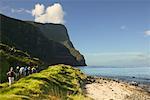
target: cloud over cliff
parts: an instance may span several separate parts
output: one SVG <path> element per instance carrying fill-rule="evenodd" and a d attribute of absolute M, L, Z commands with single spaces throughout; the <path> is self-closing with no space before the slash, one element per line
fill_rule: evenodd
<path fill-rule="evenodd" d="M 62 4 L 56 3 L 52 5 L 47 7 L 46 9 L 45 6 L 42 4 L 36 4 L 34 9 L 32 10 L 32 14 L 35 18 L 35 22 L 46 23 L 53 23 L 60 24 L 64 24 L 65 20 L 64 22 L 64 14 L 65 14 L 63 9 L 61 5 Z"/>
<path fill-rule="evenodd" d="M 150 36 L 150 30 L 148 30 L 144 32 L 146 36 L 147 35 Z"/>

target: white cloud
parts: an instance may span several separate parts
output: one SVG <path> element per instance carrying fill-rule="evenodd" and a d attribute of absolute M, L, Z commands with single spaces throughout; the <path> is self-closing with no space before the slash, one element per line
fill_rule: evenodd
<path fill-rule="evenodd" d="M 36 4 L 35 7 L 36 8 L 32 10 L 32 15 L 36 17 L 39 17 L 44 13 L 45 9 L 44 5 L 42 4 Z"/>
<path fill-rule="evenodd" d="M 150 30 L 148 30 L 144 32 L 146 36 L 147 35 L 150 36 Z"/>
<path fill-rule="evenodd" d="M 29 10 L 22 8 L 17 9 L 11 8 L 11 12 L 14 13 L 26 13 L 30 14 L 33 13 Z"/>
<path fill-rule="evenodd" d="M 60 24 L 64 24 L 65 20 L 64 22 L 64 14 L 65 14 L 62 7 L 59 3 L 56 3 L 52 5 L 47 7 L 46 10 L 43 4 L 36 4 L 34 9 L 32 11 L 32 15 L 35 16 L 35 22 L 46 23 L 53 23 Z"/>
<path fill-rule="evenodd" d="M 33 12 L 30 10 L 25 10 L 25 12 L 31 14 Z"/>

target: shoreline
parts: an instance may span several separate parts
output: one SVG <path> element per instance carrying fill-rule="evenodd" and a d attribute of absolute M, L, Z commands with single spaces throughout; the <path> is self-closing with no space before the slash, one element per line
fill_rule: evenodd
<path fill-rule="evenodd" d="M 146 82 L 142 82 L 134 80 L 137 78 L 135 77 L 133 78 L 132 76 L 132 80 L 130 77 L 130 80 L 126 79 L 121 78 L 123 79 L 117 77 L 107 76 L 94 76 L 90 75 L 91 77 L 100 78 L 111 80 L 125 83 L 129 85 L 137 86 L 141 88 L 147 92 L 149 92 L 150 94 L 150 83 Z"/>
<path fill-rule="evenodd" d="M 88 76 L 87 80 L 85 84 L 84 90 L 86 95 L 87 96 L 95 100 L 136 100 L 134 99 L 139 100 L 150 100 L 150 92 L 143 88 L 137 85 L 132 84 L 132 85 L 127 82 L 121 80 L 117 80 L 109 78 L 104 77 Z"/>

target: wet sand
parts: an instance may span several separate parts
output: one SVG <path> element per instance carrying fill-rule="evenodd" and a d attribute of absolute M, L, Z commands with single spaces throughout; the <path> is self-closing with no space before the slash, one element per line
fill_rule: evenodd
<path fill-rule="evenodd" d="M 95 100 L 150 100 L 150 93 L 144 90 L 140 87 L 138 86 L 134 86 L 127 83 L 126 82 L 122 82 L 106 78 L 93 77 L 89 77 L 84 88 L 85 88 L 85 90 L 86 96 L 87 96 Z"/>

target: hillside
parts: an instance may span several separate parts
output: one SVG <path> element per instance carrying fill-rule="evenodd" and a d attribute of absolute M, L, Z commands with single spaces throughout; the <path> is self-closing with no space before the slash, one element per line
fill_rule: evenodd
<path fill-rule="evenodd" d="M 37 58 L 31 58 L 30 55 L 25 52 L 24 52 L 13 47 L 7 46 L 9 45 L 1 44 L 0 42 L 0 83 L 7 81 L 7 76 L 6 74 L 10 67 L 11 66 L 15 68 L 17 65 L 22 66 L 37 65 L 42 65 L 42 61 L 41 61 Z"/>
<path fill-rule="evenodd" d="M 0 37 L 2 43 L 5 44 L 16 47 L 16 48 L 28 53 L 29 54 L 33 57 L 36 57 L 40 59 L 45 63 L 50 65 L 53 64 L 61 64 L 59 63 L 67 64 L 75 66 L 85 66 L 85 60 L 83 56 L 76 50 L 70 40 L 68 35 L 67 30 L 64 25 L 56 24 L 42 24 L 38 23 L 30 22 L 23 21 L 11 18 L 8 17 L 1 14 L 0 13 L 1 25 Z"/>
<path fill-rule="evenodd" d="M 39 28 L 43 35 L 49 39 L 50 40 L 52 40 L 58 42 L 62 44 L 66 47 L 67 47 L 69 51 L 81 65 L 85 65 L 85 61 L 83 55 L 81 55 L 79 51 L 76 50 L 73 45 L 69 38 L 69 36 L 67 30 L 65 26 L 60 24 L 50 24 L 46 23 L 48 24 L 44 24 L 33 22 L 27 22 Z"/>
<path fill-rule="evenodd" d="M 79 69 L 64 65 L 58 65 L 54 66 L 51 66 L 47 69 L 42 71 L 39 73 L 33 74 L 24 78 L 21 79 L 15 83 L 10 87 L 9 88 L 7 83 L 0 84 L 0 99 L 3 100 L 12 100 L 12 98 L 16 100 L 28 99 L 31 100 L 41 100 L 45 99 L 52 100 L 74 100 L 83 100 L 83 97 L 85 100 L 85 96 L 83 94 L 82 86 L 86 77 Z M 88 100 L 87 98 L 86 100 Z"/>

